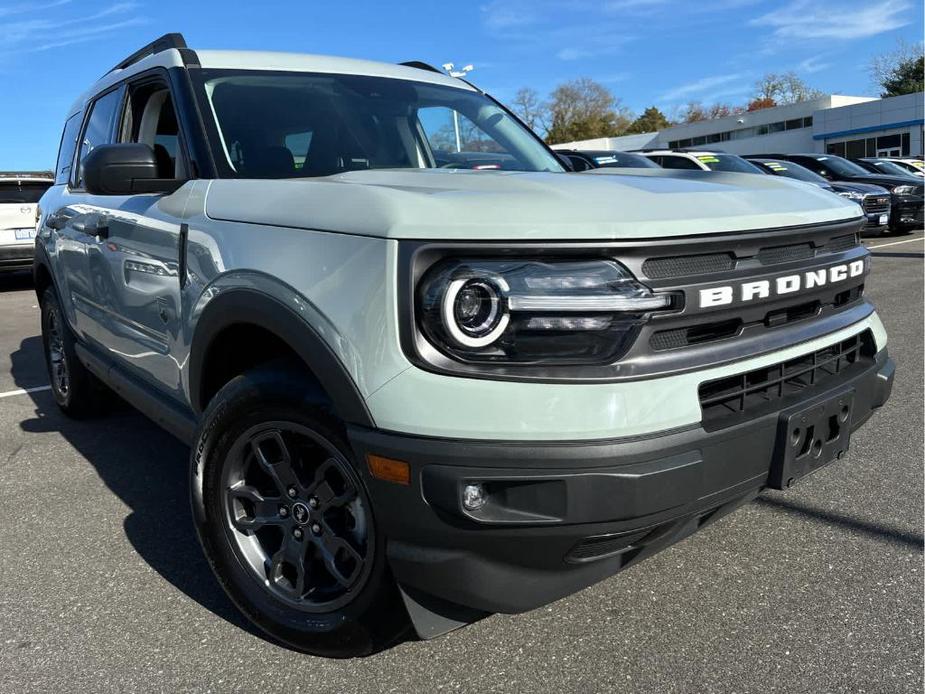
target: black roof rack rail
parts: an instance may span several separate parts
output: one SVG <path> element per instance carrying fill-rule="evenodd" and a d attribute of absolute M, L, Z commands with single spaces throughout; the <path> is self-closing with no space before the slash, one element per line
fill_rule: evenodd
<path fill-rule="evenodd" d="M 143 47 L 126 58 L 111 69 L 106 74 L 126 68 L 149 56 L 171 49 L 178 49 L 182 50 L 188 48 L 185 39 L 181 33 L 168 33 L 156 39 Z"/>
<path fill-rule="evenodd" d="M 413 60 L 409 61 L 401 62 L 400 65 L 433 72 L 444 74 L 442 71 L 431 65 L 422 61 Z"/>

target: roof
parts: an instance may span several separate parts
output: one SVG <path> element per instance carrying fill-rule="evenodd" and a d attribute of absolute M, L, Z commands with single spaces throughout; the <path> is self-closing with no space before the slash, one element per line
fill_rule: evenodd
<path fill-rule="evenodd" d="M 130 76 L 155 67 L 186 67 L 185 59 L 195 59 L 201 68 L 216 69 L 256 70 L 356 75 L 407 80 L 451 87 L 469 91 L 477 91 L 475 87 L 462 80 L 426 68 L 343 57 L 296 53 L 222 50 L 194 50 L 170 48 L 143 57 L 123 68 L 116 67 L 93 84 L 75 102 L 68 114 L 72 114 L 81 108 L 87 99 Z"/>

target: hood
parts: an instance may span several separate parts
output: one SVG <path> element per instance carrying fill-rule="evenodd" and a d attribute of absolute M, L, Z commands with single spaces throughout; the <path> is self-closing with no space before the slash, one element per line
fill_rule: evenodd
<path fill-rule="evenodd" d="M 630 175 L 610 168 L 580 174 L 426 169 L 358 171 L 314 179 L 257 180 L 221 179 L 210 182 L 205 213 L 215 219 L 402 239 L 561 240 L 655 238 L 804 225 L 857 218 L 860 210 L 855 203 L 814 186 L 771 176 L 692 171 L 636 170 Z"/>
<path fill-rule="evenodd" d="M 865 183 L 851 183 L 841 181 L 832 183 L 832 187 L 837 191 L 846 191 L 875 195 L 889 195 L 889 190 L 881 186 Z"/>
<path fill-rule="evenodd" d="M 888 190 L 901 185 L 910 185 L 922 187 L 923 183 L 910 176 L 910 177 L 887 175 L 882 175 L 872 173 L 868 175 L 859 175 L 839 180 L 838 182 L 860 183 L 864 183 L 882 186 Z"/>

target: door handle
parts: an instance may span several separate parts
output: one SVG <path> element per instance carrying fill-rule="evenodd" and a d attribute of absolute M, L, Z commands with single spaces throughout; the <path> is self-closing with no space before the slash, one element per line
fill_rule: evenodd
<path fill-rule="evenodd" d="M 76 231 L 101 239 L 109 238 L 109 227 L 107 223 L 101 220 L 97 220 L 88 223 L 84 222 L 75 222 L 73 226 Z"/>
<path fill-rule="evenodd" d="M 61 230 L 67 225 L 67 218 L 63 215 L 59 213 L 50 213 L 45 220 L 45 225 L 52 230 Z"/>

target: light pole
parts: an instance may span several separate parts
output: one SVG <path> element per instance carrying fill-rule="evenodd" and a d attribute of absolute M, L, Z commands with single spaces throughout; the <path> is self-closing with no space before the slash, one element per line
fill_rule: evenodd
<path fill-rule="evenodd" d="M 470 64 L 465 66 L 460 70 L 456 71 L 454 63 L 445 63 L 441 66 L 449 76 L 456 78 L 463 78 L 474 69 L 474 65 Z M 453 108 L 453 115 L 456 149 L 457 153 L 461 152 L 461 143 L 459 121 L 459 116 L 457 111 Z"/>

